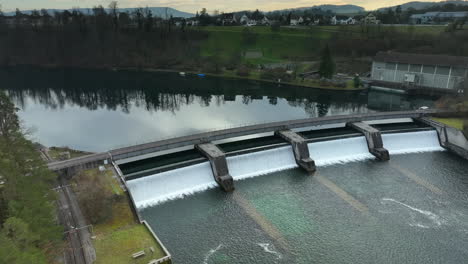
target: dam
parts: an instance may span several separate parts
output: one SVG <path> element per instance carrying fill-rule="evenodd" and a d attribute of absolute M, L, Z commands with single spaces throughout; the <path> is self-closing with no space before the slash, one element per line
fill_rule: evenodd
<path fill-rule="evenodd" d="M 217 185 L 213 178 L 209 162 L 202 163 L 128 181 L 126 181 L 135 201 L 137 208 L 143 208 L 161 203 L 167 200 L 178 198 L 190 194 L 216 187 Z M 227 161 L 231 174 L 235 181 L 289 169 L 297 168 L 297 164 L 290 146 L 228 157 Z M 375 158 L 368 151 L 365 137 L 357 137 L 318 142 L 308 144 L 309 150 L 318 167 Z M 443 149 L 439 144 L 436 131 L 425 131 L 412 133 L 388 134 L 383 136 L 384 143 L 389 147 L 390 154 L 397 154 L 433 151 L 442 151 Z"/>
<path fill-rule="evenodd" d="M 213 176 L 213 169 L 208 158 L 195 149 L 185 148 L 172 153 L 165 152 L 161 155 L 149 155 L 118 160 L 116 164 L 121 172 L 139 216 L 150 224 L 172 253 L 174 262 L 217 263 L 308 263 L 312 260 L 322 263 L 346 263 L 362 260 L 366 263 L 392 263 L 399 260 L 413 260 L 417 263 L 437 263 L 434 258 L 439 257 L 451 263 L 456 263 L 468 255 L 464 247 L 468 244 L 463 237 L 468 233 L 468 206 L 466 198 L 468 185 L 464 174 L 459 172 L 468 170 L 468 165 L 465 160 L 442 147 L 439 132 L 433 127 L 414 118 L 365 121 L 365 124 L 379 131 L 383 147 L 389 154 L 390 161 L 381 160 L 372 152 L 366 135 L 349 124 L 343 124 L 295 129 L 295 133 L 305 140 L 310 156 L 317 168 L 314 173 L 299 166 L 292 144 L 277 134 L 263 134 L 238 140 L 219 140 L 215 145 L 224 153 L 229 173 L 236 189 L 231 192 L 224 192 Z M 441 247 L 441 243 L 460 253 L 451 255 L 442 248 L 442 255 L 434 250 Z M 389 255 L 386 250 L 391 247 L 398 255 Z M 417 245 L 423 241 L 426 245 L 422 249 Z M 371 250 L 375 256 L 366 253 Z"/>

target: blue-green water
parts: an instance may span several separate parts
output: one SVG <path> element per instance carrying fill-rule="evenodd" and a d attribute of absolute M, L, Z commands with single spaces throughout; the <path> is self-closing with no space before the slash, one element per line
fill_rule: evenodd
<path fill-rule="evenodd" d="M 171 201 L 142 211 L 143 215 L 172 254 L 176 263 L 465 263 L 468 257 L 468 163 L 446 151 L 418 154 L 394 155 L 389 162 L 368 161 L 321 167 L 315 176 L 309 176 L 299 169 L 284 171 L 237 182 L 235 192 L 230 194 L 214 189 L 178 200 Z"/>

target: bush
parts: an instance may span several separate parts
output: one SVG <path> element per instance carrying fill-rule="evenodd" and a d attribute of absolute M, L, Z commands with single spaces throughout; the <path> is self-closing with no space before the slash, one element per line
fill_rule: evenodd
<path fill-rule="evenodd" d="M 88 171 L 85 171 L 76 176 L 74 180 L 77 181 L 76 187 L 76 191 L 81 210 L 91 224 L 98 224 L 104 222 L 112 217 L 112 205 L 114 204 L 115 200 L 114 194 L 106 187 L 107 183 L 104 176 L 96 170 L 92 170 Z"/>
<path fill-rule="evenodd" d="M 281 79 L 281 82 L 288 82 L 292 81 L 292 75 L 287 73 L 285 69 L 281 68 L 278 68 L 274 69 L 268 69 L 263 71 L 260 76 L 261 79 L 273 81 L 278 81 L 278 79 Z"/>

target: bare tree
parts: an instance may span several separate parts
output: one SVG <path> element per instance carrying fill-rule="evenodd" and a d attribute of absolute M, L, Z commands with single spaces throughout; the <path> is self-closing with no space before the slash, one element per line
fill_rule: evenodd
<path fill-rule="evenodd" d="M 118 27 L 118 2 L 116 1 L 111 1 L 108 7 L 109 7 L 110 11 L 110 14 L 113 20 L 114 29 L 117 29 Z"/>

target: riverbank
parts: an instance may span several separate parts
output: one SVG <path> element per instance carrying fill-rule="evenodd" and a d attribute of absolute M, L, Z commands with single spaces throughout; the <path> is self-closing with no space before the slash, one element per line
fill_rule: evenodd
<path fill-rule="evenodd" d="M 93 227 L 92 229 L 94 238 L 93 242 L 96 252 L 96 264 L 105 263 L 125 264 L 128 263 L 148 263 L 154 260 L 165 257 L 164 251 L 144 224 L 138 223 L 130 208 L 130 203 L 117 177 L 110 166 L 106 166 L 104 170 L 94 169 L 84 171 L 74 177 L 72 181 L 74 190 L 76 193 L 82 209 Z M 145 253 L 141 256 L 133 259 L 132 255 L 142 251 Z"/>
<path fill-rule="evenodd" d="M 330 85 L 328 86 L 321 83 L 317 80 L 304 79 L 303 81 L 296 78 L 293 82 L 281 81 L 281 82 L 270 80 L 263 79 L 259 76 L 262 74 L 258 71 L 252 71 L 249 76 L 240 76 L 236 74 L 236 71 L 232 70 L 226 70 L 219 74 L 213 73 L 206 73 L 198 71 L 183 71 L 172 69 L 166 69 L 146 68 L 142 69 L 132 68 L 112 68 L 113 71 L 132 71 L 155 72 L 161 72 L 183 74 L 182 76 L 193 75 L 200 75 L 212 77 L 245 80 L 255 81 L 259 82 L 270 83 L 281 85 L 317 89 L 327 90 L 346 91 L 360 91 L 368 89 L 364 87 L 355 88 L 351 80 L 346 83 L 346 87 L 341 87 Z"/>
<path fill-rule="evenodd" d="M 364 87 L 355 88 L 353 85 L 352 80 L 347 82 L 345 87 L 342 87 L 330 85 L 326 85 L 319 80 L 315 80 L 307 79 L 303 80 L 298 78 L 292 81 L 282 81 L 280 82 L 261 78 L 261 72 L 257 70 L 252 70 L 248 76 L 241 76 L 237 75 L 235 70 L 225 70 L 221 73 L 208 73 L 201 71 L 178 69 L 145 68 L 129 67 L 105 67 L 107 66 L 99 67 L 64 67 L 56 65 L 16 65 L 15 67 L 34 67 L 46 69 L 56 69 L 65 68 L 70 69 L 93 70 L 124 71 L 152 72 L 156 73 L 160 72 L 167 73 L 174 73 L 179 74 L 183 72 L 185 76 L 188 75 L 200 75 L 212 77 L 254 81 L 259 82 L 277 84 L 279 85 L 299 87 L 315 89 L 342 91 L 360 91 L 368 89 Z"/>

